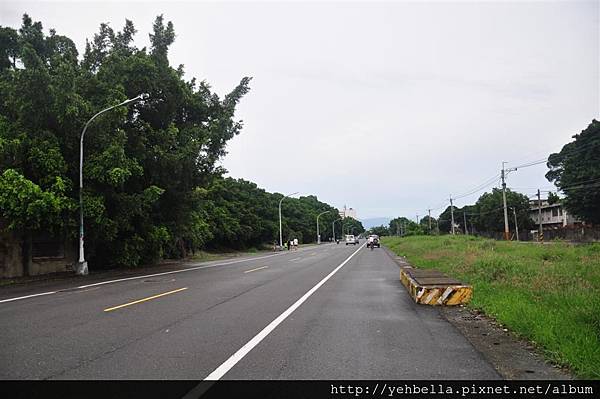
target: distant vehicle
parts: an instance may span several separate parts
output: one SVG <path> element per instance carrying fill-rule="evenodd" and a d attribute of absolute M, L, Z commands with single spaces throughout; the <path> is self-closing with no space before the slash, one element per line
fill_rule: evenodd
<path fill-rule="evenodd" d="M 345 242 L 346 245 L 353 244 L 351 245 L 356 245 L 358 242 L 358 238 L 357 238 L 353 235 L 346 235 Z"/>
<path fill-rule="evenodd" d="M 380 246 L 379 237 L 376 235 L 370 235 L 368 238 L 367 243 L 367 247 L 371 247 L 371 248 L 375 247 L 380 248 Z"/>

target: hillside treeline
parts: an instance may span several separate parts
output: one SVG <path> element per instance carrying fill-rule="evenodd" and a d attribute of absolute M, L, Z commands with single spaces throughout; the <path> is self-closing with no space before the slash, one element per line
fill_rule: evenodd
<path fill-rule="evenodd" d="M 278 207 L 283 195 L 278 193 L 270 193 L 260 188 L 256 184 L 240 179 L 220 178 L 214 180 L 207 190 L 198 190 L 201 200 L 202 220 L 207 223 L 205 244 L 210 247 L 244 248 L 279 241 L 279 228 Z M 285 198 L 282 202 L 282 238 L 284 242 L 297 237 L 301 243 L 314 242 L 317 238 L 316 220 L 319 213 L 326 212 L 319 219 L 320 232 L 322 240 L 329 240 L 332 235 L 333 221 L 339 219 L 338 210 L 318 200 L 316 196 L 302 196 L 298 198 Z M 341 220 L 336 225 L 336 236 L 341 237 Z M 350 223 L 361 224 L 347 217 L 346 226 Z"/>
<path fill-rule="evenodd" d="M 223 178 L 224 171 L 217 162 L 224 156 L 227 142 L 242 131 L 242 122 L 234 119 L 236 105 L 249 90 L 250 78 L 244 77 L 234 89 L 222 98 L 212 92 L 209 84 L 194 78 L 186 80 L 183 65 L 174 67 L 169 64 L 168 52 L 175 39 L 174 27 L 160 16 L 154 21 L 149 48 L 137 48 L 132 41 L 137 30 L 129 19 L 120 32 L 103 23 L 93 40 L 87 42 L 84 54 L 80 55 L 72 40 L 52 30 L 46 35 L 41 24 L 24 14 L 21 29 L 0 26 L 0 227 L 23 239 L 25 246 L 40 232 L 50 232 L 75 244 L 79 226 L 79 151 L 82 128 L 91 117 L 99 111 L 145 93 L 148 99 L 121 106 L 101 115 L 90 124 L 84 139 L 83 194 L 86 257 L 93 267 L 135 266 L 166 257 L 181 257 L 206 246 L 243 248 L 273 241 L 278 235 L 277 204 L 282 195 L 268 193 L 249 182 Z M 304 242 L 316 239 L 315 214 L 329 209 L 331 214 L 322 217 L 324 234 L 330 231 L 332 218 L 337 214 L 333 208 L 310 197 L 284 200 L 284 239 L 293 236 Z"/>

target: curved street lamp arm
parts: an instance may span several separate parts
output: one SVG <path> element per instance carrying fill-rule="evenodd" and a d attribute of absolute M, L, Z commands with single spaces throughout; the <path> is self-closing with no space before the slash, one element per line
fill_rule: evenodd
<path fill-rule="evenodd" d="M 331 212 L 329 211 L 325 211 L 317 215 L 317 243 L 320 244 L 320 239 L 319 222 L 319 217 L 324 214 Z"/>
<path fill-rule="evenodd" d="M 280 247 L 283 245 L 282 240 L 282 224 L 281 207 L 282 201 L 286 198 L 299 193 L 300 192 L 295 192 L 287 195 L 285 195 L 280 199 L 279 204 L 278 210 L 279 212 L 279 243 Z"/>
<path fill-rule="evenodd" d="M 93 115 L 85 124 L 80 137 L 80 154 L 79 177 L 79 204 L 80 218 L 79 241 L 79 260 L 76 269 L 76 273 L 82 275 L 88 274 L 87 263 L 85 260 L 84 247 L 84 241 L 83 198 L 83 166 L 84 144 L 84 137 L 88 127 L 93 120 L 100 115 L 115 108 L 126 105 L 135 101 L 147 99 L 149 95 L 144 93 L 102 110 Z"/>

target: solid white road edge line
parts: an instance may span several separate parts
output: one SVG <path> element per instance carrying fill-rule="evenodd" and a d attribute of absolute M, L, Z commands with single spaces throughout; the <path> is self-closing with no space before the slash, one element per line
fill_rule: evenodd
<path fill-rule="evenodd" d="M 0 299 L 0 303 L 7 302 L 15 301 L 17 300 L 35 297 L 46 295 L 49 295 L 57 293 L 59 291 L 53 291 L 49 292 L 46 292 L 35 294 L 19 297 L 12 298 L 1 300 Z"/>
<path fill-rule="evenodd" d="M 206 381 L 215 381 L 219 380 L 233 367 L 241 360 L 280 324 L 292 313 L 299 307 L 317 290 L 339 270 L 357 253 L 362 249 L 365 244 L 363 244 L 355 251 L 343 262 L 286 310 L 249 341 L 241 348 L 222 364 L 205 378 Z"/>

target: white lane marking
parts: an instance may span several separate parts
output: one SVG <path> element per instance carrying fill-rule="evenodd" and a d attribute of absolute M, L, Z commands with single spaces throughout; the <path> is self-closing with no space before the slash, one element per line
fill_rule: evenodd
<path fill-rule="evenodd" d="M 15 301 L 21 299 L 23 299 L 35 297 L 46 295 L 49 295 L 57 293 L 59 291 L 53 291 L 49 292 L 46 292 L 35 294 L 19 297 L 12 298 L 1 300 L 0 299 L 0 303 Z"/>
<path fill-rule="evenodd" d="M 260 267 L 245 271 L 244 272 L 244 273 L 248 273 L 256 271 L 270 267 L 268 266 L 262 266 L 264 267 Z"/>
<path fill-rule="evenodd" d="M 125 281 L 172 274 L 197 270 L 229 265 L 243 262 L 263 259 L 275 256 L 284 255 L 284 253 L 278 253 L 265 256 L 245 259 L 202 266 L 194 267 L 178 270 L 131 277 L 119 279 L 104 281 L 96 283 L 78 286 L 73 288 L 67 288 L 70 290 L 81 289 L 115 283 Z M 30 298 L 39 296 L 55 294 L 62 291 L 53 291 L 6 299 L 0 301 L 0 303 L 8 302 Z"/>
<path fill-rule="evenodd" d="M 289 260 L 291 262 L 302 259 L 303 258 L 300 257 L 296 258 Z"/>
<path fill-rule="evenodd" d="M 68 290 L 81 289 L 126 281 L 164 275 L 184 272 L 197 270 L 229 265 L 249 261 L 269 258 L 275 256 L 284 255 L 287 253 L 281 252 L 279 253 L 259 257 L 244 259 L 229 262 L 217 263 L 217 264 L 194 267 L 179 270 L 132 277 L 112 280 L 69 288 Z M 40 296 L 55 294 L 62 291 L 54 291 L 46 292 L 24 296 L 5 299 L 0 301 L 0 303 L 8 302 L 30 298 Z M 300 251 L 305 251 L 313 248 L 301 248 Z"/>
<path fill-rule="evenodd" d="M 293 312 L 299 307 L 317 290 L 348 262 L 354 255 L 360 251 L 364 245 L 364 244 L 355 251 L 343 262 L 286 310 L 249 341 L 241 348 L 222 364 L 205 378 L 205 380 L 211 380 L 215 381 L 220 379 L 233 367 L 241 360 Z"/>

